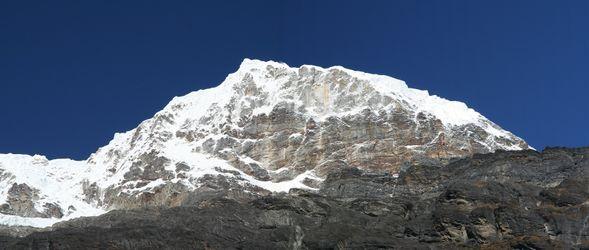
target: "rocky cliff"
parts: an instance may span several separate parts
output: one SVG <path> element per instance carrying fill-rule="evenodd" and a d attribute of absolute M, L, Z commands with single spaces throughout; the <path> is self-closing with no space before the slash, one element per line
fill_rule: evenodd
<path fill-rule="evenodd" d="M 364 170 L 344 166 L 332 169 L 316 191 L 293 189 L 288 193 L 265 195 L 236 190 L 214 191 L 192 193 L 177 207 L 111 211 L 98 217 L 82 218 L 56 224 L 51 228 L 20 238 L 6 236 L 0 239 L 0 244 L 9 249 L 433 249 L 589 249 L 589 148 L 551 148 L 540 152 L 530 150 L 518 151 L 501 151 L 454 160 L 442 165 L 434 162 L 406 165 L 395 174 L 380 170 Z"/>

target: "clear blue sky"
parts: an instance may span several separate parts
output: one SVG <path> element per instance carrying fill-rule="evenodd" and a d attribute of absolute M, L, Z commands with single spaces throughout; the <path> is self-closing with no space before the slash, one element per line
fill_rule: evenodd
<path fill-rule="evenodd" d="M 83 159 L 110 140 L 114 133 L 129 130 L 158 111 L 174 96 L 217 85 L 246 57 L 282 61 L 294 66 L 309 64 L 324 66 L 339 65 L 363 71 L 390 75 L 404 80 L 412 87 L 424 89 L 449 99 L 462 101 L 539 149 L 549 146 L 589 146 L 589 1 L 419 1 L 402 1 L 233 1 L 101 1 L 3 1 L 0 7 L 0 152 L 24 153 Z"/>

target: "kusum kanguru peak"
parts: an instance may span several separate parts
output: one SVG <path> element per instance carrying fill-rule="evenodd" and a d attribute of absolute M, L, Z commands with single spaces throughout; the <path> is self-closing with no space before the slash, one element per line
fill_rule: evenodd
<path fill-rule="evenodd" d="M 162 110 L 130 131 L 116 134 L 110 143 L 99 149 L 85 161 L 63 159 L 49 160 L 42 156 L 0 154 L 0 223 L 9 226 L 45 227 L 60 221 L 82 216 L 95 216 L 111 210 L 158 206 L 171 207 L 180 206 L 191 194 L 218 190 L 226 192 L 234 190 L 255 195 L 263 195 L 295 189 L 318 190 L 331 171 L 350 167 L 386 172 L 396 176 L 403 167 L 422 162 L 446 163 L 458 158 L 501 150 L 522 150 L 531 148 L 523 140 L 500 127 L 463 103 L 444 99 L 424 91 L 408 87 L 405 82 L 388 76 L 365 73 L 337 66 L 326 68 L 308 65 L 290 67 L 283 63 L 245 59 L 236 72 L 232 73 L 217 87 L 196 91 L 174 99 Z"/>

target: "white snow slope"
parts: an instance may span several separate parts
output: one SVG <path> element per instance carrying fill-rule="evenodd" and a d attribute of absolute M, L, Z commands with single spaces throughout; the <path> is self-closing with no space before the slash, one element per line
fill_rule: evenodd
<path fill-rule="evenodd" d="M 309 188 L 301 182 L 306 178 L 321 180 L 313 171 L 308 171 L 291 180 L 278 183 L 258 180 L 233 167 L 225 161 L 203 153 L 194 152 L 194 148 L 201 145 L 206 139 L 222 136 L 218 128 L 235 125 L 227 122 L 226 118 L 269 113 L 276 104 L 287 101 L 305 107 L 305 115 L 320 121 L 328 117 L 360 112 L 363 108 L 382 109 L 391 108 L 370 102 L 360 95 L 352 105 L 341 105 L 342 98 L 349 96 L 353 97 L 368 89 L 374 90 L 378 98 L 392 98 L 417 111 L 428 113 L 439 119 L 448 127 L 470 124 L 475 124 L 497 138 L 513 136 L 461 102 L 451 101 L 432 95 L 426 91 L 409 88 L 403 81 L 391 77 L 354 71 L 338 66 L 325 69 L 317 66 L 304 65 L 299 68 L 292 68 L 283 63 L 245 59 L 237 72 L 230 74 L 218 87 L 196 91 L 181 97 L 176 97 L 161 111 L 132 130 L 124 133 L 117 133 L 109 144 L 101 148 L 85 161 L 75 161 L 67 159 L 48 160 L 42 156 L 0 154 L 0 205 L 6 202 L 9 188 L 14 184 L 26 183 L 29 187 L 39 190 L 39 198 L 35 203 L 37 210 L 42 211 L 45 203 L 54 203 L 65 209 L 74 208 L 64 212 L 64 218 L 26 218 L 12 215 L 0 214 L 0 224 L 40 227 L 50 226 L 56 222 L 82 216 L 94 216 L 106 212 L 109 208 L 83 202 L 82 184 L 96 182 L 101 189 L 118 185 L 128 187 L 122 191 L 131 194 L 146 191 L 165 182 L 160 179 L 140 188 L 134 188 L 134 183 L 123 183 L 124 175 L 137 157 L 154 149 L 176 163 L 183 163 L 190 166 L 188 173 L 192 178 L 186 179 L 173 178 L 170 182 L 180 182 L 189 187 L 198 188 L 198 182 L 191 181 L 208 174 L 215 175 L 225 175 L 217 169 L 222 169 L 240 172 L 244 182 L 275 192 L 286 192 L 292 188 Z M 360 79 L 366 85 L 355 89 L 314 88 L 306 92 L 288 86 L 292 73 L 310 71 L 326 72 L 331 70 L 341 70 L 353 78 Z M 191 142 L 173 135 L 179 131 L 201 131 L 207 134 L 206 138 Z M 525 149 L 517 146 L 505 146 L 492 141 L 497 148 L 512 150 Z M 248 79 L 258 90 L 252 94 L 247 91 L 248 86 L 243 79 Z M 226 109 L 226 105 L 231 105 L 234 109 Z M 169 170 L 175 165 L 170 163 Z M 247 161 L 255 161 L 251 159 L 241 159 Z"/>

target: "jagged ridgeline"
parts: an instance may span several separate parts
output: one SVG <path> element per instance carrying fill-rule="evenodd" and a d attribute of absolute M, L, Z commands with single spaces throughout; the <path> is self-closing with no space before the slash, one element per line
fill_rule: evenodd
<path fill-rule="evenodd" d="M 410 88 L 402 81 L 391 77 L 360 72 L 338 67 L 324 68 L 306 65 L 296 68 L 280 63 L 245 59 L 235 73 L 230 74 L 218 87 L 198 91 L 173 99 L 164 109 L 126 133 L 116 134 L 111 142 L 90 156 L 87 161 L 49 160 L 42 156 L 0 155 L 0 223 L 5 225 L 42 227 L 80 216 L 94 216 L 110 210 L 154 206 L 177 207 L 200 194 L 218 192 L 237 200 L 288 191 L 294 188 L 315 191 L 319 190 L 330 172 L 351 167 L 367 170 L 386 172 L 396 176 L 403 167 L 418 163 L 445 164 L 457 158 L 503 150 L 521 150 L 530 148 L 523 140 L 504 130 L 461 102 L 449 101 L 424 91 Z"/>

